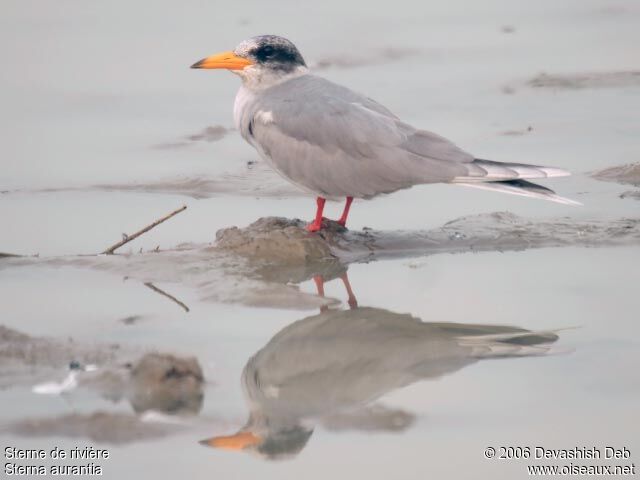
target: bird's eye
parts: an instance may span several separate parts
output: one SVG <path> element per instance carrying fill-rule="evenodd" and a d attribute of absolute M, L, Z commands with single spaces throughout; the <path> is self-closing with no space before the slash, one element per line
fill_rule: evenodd
<path fill-rule="evenodd" d="M 267 58 L 273 56 L 274 52 L 274 51 L 273 47 L 266 45 L 268 46 L 264 46 L 261 50 L 262 55 Z"/>

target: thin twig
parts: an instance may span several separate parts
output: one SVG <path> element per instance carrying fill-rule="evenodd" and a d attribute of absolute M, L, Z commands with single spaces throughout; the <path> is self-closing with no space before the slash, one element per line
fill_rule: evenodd
<path fill-rule="evenodd" d="M 157 287 L 150 282 L 147 282 L 143 284 L 147 287 L 163 296 L 164 296 L 168 298 L 183 308 L 186 312 L 190 311 L 187 305 L 171 295 Z"/>
<path fill-rule="evenodd" d="M 157 220 L 151 224 L 138 231 L 131 235 L 127 236 L 117 243 L 102 252 L 104 254 L 113 254 L 115 250 L 138 237 L 144 233 L 148 231 L 172 217 L 177 214 L 185 210 L 187 207 L 185 204 L 184 206 Z"/>

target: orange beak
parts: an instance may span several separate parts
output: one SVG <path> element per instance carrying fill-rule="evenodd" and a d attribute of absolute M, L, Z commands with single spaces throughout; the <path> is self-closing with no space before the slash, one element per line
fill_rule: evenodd
<path fill-rule="evenodd" d="M 250 432 L 239 432 L 233 435 L 213 437 L 209 439 L 203 440 L 200 443 L 207 446 L 229 450 L 236 450 L 234 451 L 242 450 L 248 447 L 260 444 L 262 442 L 262 438 Z"/>
<path fill-rule="evenodd" d="M 231 51 L 227 51 L 203 59 L 192 65 L 191 68 L 200 69 L 217 69 L 240 70 L 244 69 L 246 66 L 253 65 L 251 61 L 236 55 Z"/>

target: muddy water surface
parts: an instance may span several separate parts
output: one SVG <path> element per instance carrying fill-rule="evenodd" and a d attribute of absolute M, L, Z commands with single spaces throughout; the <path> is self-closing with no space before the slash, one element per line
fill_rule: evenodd
<path fill-rule="evenodd" d="M 2 448 L 108 447 L 111 458 L 98 461 L 106 478 L 326 478 L 525 477 L 528 461 L 485 460 L 487 446 L 626 447 L 637 464 L 640 453 L 638 438 L 640 270 L 637 187 L 637 168 L 628 167 L 593 176 L 594 171 L 639 163 L 640 81 L 637 72 L 640 10 L 632 1 L 506 2 L 404 2 L 378 6 L 323 2 L 312 15 L 295 5 L 263 2 L 157 4 L 117 2 L 83 5 L 10 0 L 0 20 L 2 154 L 0 180 L 0 251 L 22 257 L 0 257 L 0 406 Z M 354 205 L 350 230 L 317 242 L 301 234 L 293 220 L 263 220 L 264 232 L 233 230 L 216 246 L 216 232 L 234 226 L 243 228 L 262 217 L 310 218 L 315 204 L 265 168 L 232 127 L 231 108 L 238 80 L 226 72 L 191 71 L 188 66 L 203 56 L 232 47 L 245 37 L 270 32 L 290 37 L 322 75 L 368 94 L 411 123 L 445 135 L 482 158 L 553 165 L 571 170 L 574 176 L 545 183 L 560 194 L 585 204 L 573 207 L 448 186 L 420 187 Z M 187 210 L 122 248 L 115 257 L 93 255 L 183 203 Z M 62 383 L 73 373 L 78 385 L 62 394 L 37 394 L 32 387 Z M 256 256 L 253 241 L 274 255 Z M 332 217 L 341 207 L 328 205 Z"/>

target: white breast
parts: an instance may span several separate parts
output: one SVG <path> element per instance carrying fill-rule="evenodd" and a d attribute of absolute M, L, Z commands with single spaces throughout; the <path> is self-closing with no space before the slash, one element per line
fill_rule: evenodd
<path fill-rule="evenodd" d="M 234 104 L 234 121 L 236 128 L 242 132 L 243 127 L 242 122 L 243 116 L 246 111 L 247 106 L 255 99 L 255 94 L 248 89 L 243 86 L 241 86 L 237 93 Z"/>

